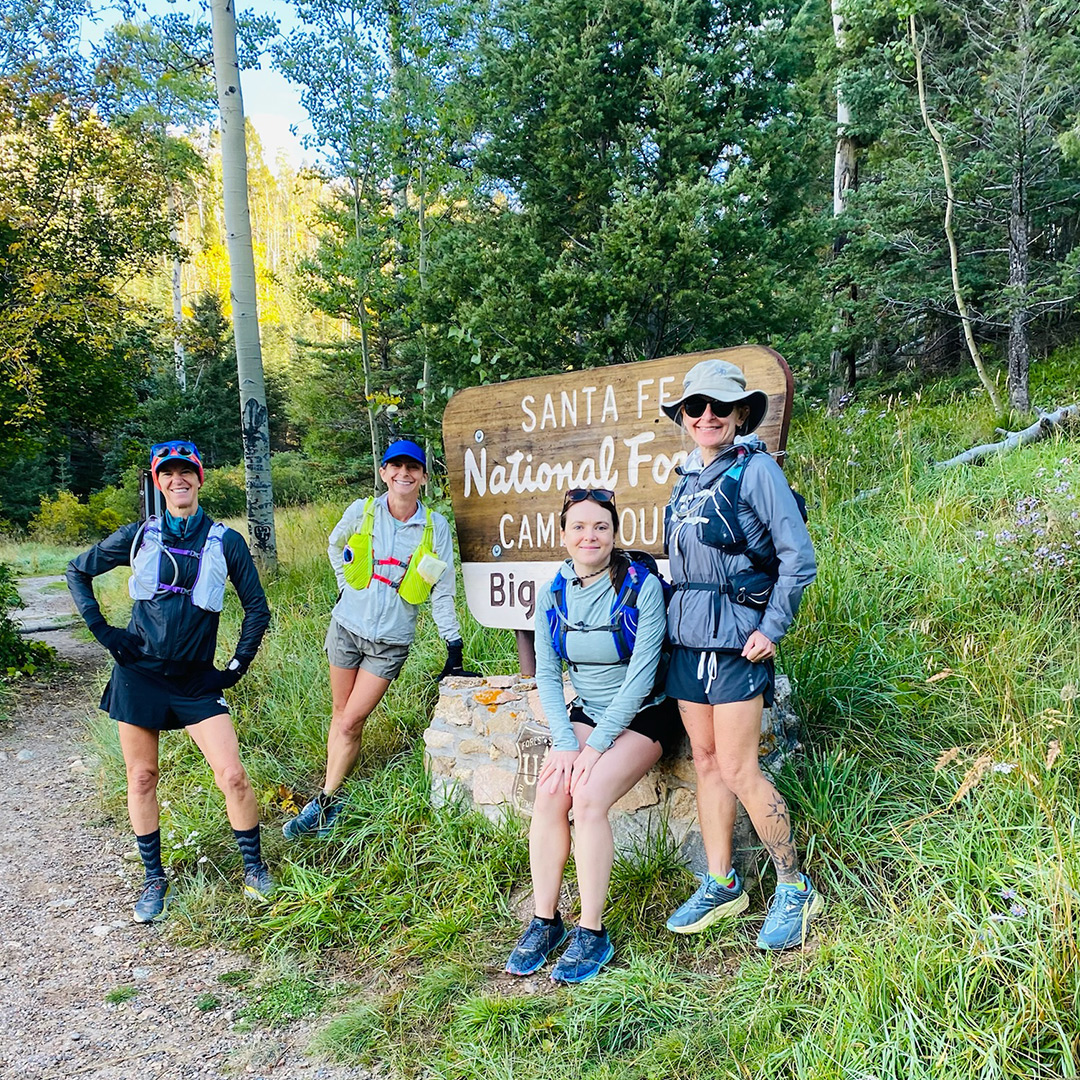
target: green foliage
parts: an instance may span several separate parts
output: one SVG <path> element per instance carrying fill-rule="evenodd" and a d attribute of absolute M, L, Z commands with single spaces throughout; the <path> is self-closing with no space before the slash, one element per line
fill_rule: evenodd
<path fill-rule="evenodd" d="M 24 675 L 32 675 L 39 669 L 54 661 L 56 654 L 52 647 L 42 642 L 28 640 L 20 635 L 16 624 L 9 614 L 9 609 L 23 607 L 16 585 L 16 578 L 10 566 L 0 561 L 0 683 Z"/>
<path fill-rule="evenodd" d="M 692 885 L 663 834 L 615 867 L 608 915 L 617 961 L 596 981 L 568 991 L 505 981 L 500 972 L 527 906 L 527 849 L 520 829 L 429 803 L 417 745 L 431 708 L 442 651 L 426 614 L 406 668 L 368 724 L 361 767 L 348 787 L 343 827 L 332 842 L 285 847 L 266 829 L 267 851 L 282 884 L 273 905 L 253 915 L 235 899 L 236 858 L 205 763 L 185 738 L 162 739 L 165 854 L 182 872 L 176 923 L 187 938 L 257 946 L 282 969 L 272 981 L 259 975 L 251 1016 L 272 1018 L 314 1010 L 338 1013 L 319 1036 L 322 1051 L 393 1074 L 416 1076 L 417 1066 L 461 1080 L 516 1076 L 634 1080 L 746 1074 L 775 1078 L 873 1076 L 937 1080 L 1009 1080 L 1070 1075 L 1080 964 L 1074 914 L 1080 852 L 1074 809 L 1080 793 L 1080 746 L 1074 736 L 1080 691 L 1080 583 L 1070 550 L 1057 565 L 1039 547 L 1061 554 L 1080 487 L 1075 441 L 1066 435 L 968 469 L 935 470 L 931 463 L 990 436 L 996 421 L 980 398 L 946 383 L 920 396 L 865 397 L 837 419 L 809 406 L 795 419 L 786 469 L 809 500 L 820 573 L 783 648 L 781 666 L 796 681 L 806 754 L 780 776 L 809 870 L 829 903 L 811 948 L 782 957 L 762 956 L 752 945 L 769 886 L 755 890 L 750 917 L 684 940 L 665 933 L 662 920 Z M 329 707 L 321 640 L 335 589 L 322 550 L 340 506 L 285 511 L 279 523 L 283 569 L 269 587 L 276 622 L 256 663 L 231 698 L 247 764 L 271 825 L 284 799 L 304 800 L 322 774 Z M 466 659 L 487 672 L 513 667 L 512 637 L 466 625 Z M 333 954 L 357 981 L 345 1006 L 324 969 Z M 110 803 L 123 805 L 123 766 L 106 743 Z M 1048 381 L 1075 383 L 1075 359 L 1062 352 L 1046 365 Z M 223 653 L 237 630 L 239 614 L 232 605 L 223 616 Z"/>
<path fill-rule="evenodd" d="M 205 471 L 205 482 L 199 493 L 200 505 L 215 519 L 242 517 L 246 512 L 246 496 L 244 471 L 242 466 L 228 468 L 211 469 Z"/>
<path fill-rule="evenodd" d="M 81 545 L 88 541 L 96 541 L 110 534 L 122 525 L 138 518 L 138 496 L 135 484 L 135 475 L 130 474 L 124 488 L 107 488 L 91 494 L 86 503 L 81 502 L 70 492 L 62 491 L 52 498 L 42 496 L 38 513 L 30 520 L 30 535 L 39 542 L 66 545 Z"/>
<path fill-rule="evenodd" d="M 117 986 L 106 993 L 105 1000 L 107 1004 L 118 1005 L 133 999 L 138 995 L 139 991 L 137 987 L 133 985 Z"/>

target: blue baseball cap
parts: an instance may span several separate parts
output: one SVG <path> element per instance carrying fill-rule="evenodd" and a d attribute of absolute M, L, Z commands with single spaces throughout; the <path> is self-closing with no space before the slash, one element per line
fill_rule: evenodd
<path fill-rule="evenodd" d="M 381 464 L 385 465 L 395 459 L 406 458 L 415 460 L 427 471 L 426 455 L 422 447 L 412 440 L 402 439 L 389 444 L 382 458 Z"/>

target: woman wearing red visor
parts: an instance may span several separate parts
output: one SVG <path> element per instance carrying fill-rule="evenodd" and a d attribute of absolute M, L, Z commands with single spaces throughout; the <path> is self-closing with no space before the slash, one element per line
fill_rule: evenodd
<path fill-rule="evenodd" d="M 214 521 L 197 505 L 205 473 L 196 447 L 188 441 L 171 441 L 151 447 L 153 481 L 164 497 L 166 513 L 124 526 L 70 562 L 67 572 L 68 587 L 87 626 L 116 662 L 100 704 L 118 724 L 120 744 L 126 764 L 129 814 L 147 874 L 133 912 L 136 922 L 151 922 L 165 915 L 171 887 L 162 867 L 157 789 L 159 732 L 185 727 L 211 767 L 243 858 L 245 893 L 267 900 L 275 887 L 261 856 L 257 801 L 239 757 L 237 740 L 223 691 L 235 685 L 253 660 L 270 620 L 269 608 L 246 542 L 237 532 Z M 133 569 L 128 588 L 134 603 L 126 630 L 108 624 L 94 596 L 93 578 L 125 564 Z M 223 671 L 213 666 L 226 579 L 232 582 L 245 612 L 236 653 Z"/>

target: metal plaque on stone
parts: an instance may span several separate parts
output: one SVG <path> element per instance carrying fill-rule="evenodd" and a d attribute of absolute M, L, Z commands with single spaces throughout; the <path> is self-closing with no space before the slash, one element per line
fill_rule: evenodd
<path fill-rule="evenodd" d="M 547 726 L 532 722 L 526 722 L 520 728 L 516 739 L 518 766 L 513 789 L 513 801 L 516 808 L 525 813 L 530 813 L 535 799 L 536 785 L 547 751 L 551 744 L 551 735 Z"/>

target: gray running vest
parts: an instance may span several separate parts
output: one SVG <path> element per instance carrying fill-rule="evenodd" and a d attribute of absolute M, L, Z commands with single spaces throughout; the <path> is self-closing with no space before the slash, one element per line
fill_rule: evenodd
<path fill-rule="evenodd" d="M 223 607 L 224 591 L 228 573 L 222 542 L 227 527 L 215 521 L 210 528 L 201 551 L 166 546 L 162 540 L 160 519 L 152 515 L 135 535 L 131 551 L 131 576 L 129 580 L 129 594 L 133 600 L 150 600 L 159 594 L 168 592 L 186 594 L 195 606 L 210 612 L 220 612 Z M 174 554 L 193 556 L 199 559 L 199 570 L 193 587 L 189 589 L 161 582 L 161 562 L 164 555 L 172 562 L 174 583 L 179 575 Z"/>

